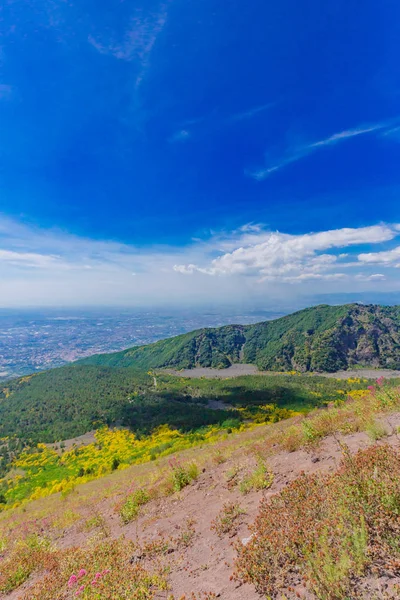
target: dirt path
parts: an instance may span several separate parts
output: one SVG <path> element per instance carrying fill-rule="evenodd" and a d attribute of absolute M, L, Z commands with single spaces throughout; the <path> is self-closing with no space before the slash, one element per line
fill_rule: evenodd
<path fill-rule="evenodd" d="M 246 375 L 261 375 L 279 376 L 285 374 L 274 371 L 259 371 L 255 365 L 249 364 L 235 364 L 225 369 L 202 368 L 200 367 L 178 371 L 170 369 L 163 370 L 165 372 L 179 377 L 192 378 L 223 379 L 236 377 Z M 378 369 L 356 369 L 354 370 L 340 371 L 333 373 L 315 373 L 310 375 L 322 376 L 330 378 L 344 379 L 356 377 L 371 379 L 377 379 L 381 377 L 388 378 L 400 378 L 400 371 L 396 370 Z"/>

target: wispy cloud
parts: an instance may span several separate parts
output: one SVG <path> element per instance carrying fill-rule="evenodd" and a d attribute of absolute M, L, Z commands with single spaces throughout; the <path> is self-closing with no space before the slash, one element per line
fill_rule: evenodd
<path fill-rule="evenodd" d="M 267 178 L 275 172 L 323 148 L 328 147 L 342 143 L 355 137 L 374 133 L 379 131 L 383 132 L 394 126 L 392 121 L 384 121 L 373 124 L 363 125 L 336 133 L 318 141 L 294 147 L 288 150 L 285 155 L 273 163 L 260 168 L 248 169 L 244 172 L 257 181 L 261 181 Z"/>
<path fill-rule="evenodd" d="M 181 129 L 173 134 L 169 139 L 169 143 L 182 142 L 188 140 L 191 136 L 191 132 L 186 129 Z"/>
<path fill-rule="evenodd" d="M 262 105 L 256 106 L 247 110 L 235 114 L 228 118 L 228 120 L 233 121 L 238 121 L 250 119 L 258 114 L 270 109 L 275 106 L 275 103 L 268 103 Z"/>
<path fill-rule="evenodd" d="M 202 135 L 209 135 L 215 132 L 231 126 L 236 122 L 245 121 L 249 120 L 275 106 L 277 103 L 271 103 L 255 106 L 247 110 L 230 115 L 221 116 L 217 110 L 208 115 L 186 120 L 180 123 L 177 129 L 169 138 L 169 142 L 183 141 L 195 136 L 200 130 Z M 201 124 L 201 130 L 196 127 Z"/>
<path fill-rule="evenodd" d="M 34 253 L 30 252 L 22 252 L 0 249 L 0 263 L 4 264 L 8 263 L 8 264 L 20 266 L 28 268 L 46 268 L 56 266 L 59 268 L 64 265 L 59 256 Z"/>
<path fill-rule="evenodd" d="M 393 137 L 397 139 L 397 140 L 400 139 L 400 126 L 397 126 L 384 131 L 382 134 L 385 137 Z"/>
<path fill-rule="evenodd" d="M 121 39 L 116 39 L 103 34 L 98 36 L 88 35 L 88 41 L 99 53 L 110 55 L 120 60 L 129 61 L 136 61 L 139 67 L 135 82 L 135 87 L 138 88 L 143 80 L 149 68 L 150 64 L 151 54 L 158 37 L 163 30 L 167 21 L 169 0 L 160 4 L 156 13 L 146 13 L 141 9 L 137 9 L 130 20 L 125 33 Z"/>
<path fill-rule="evenodd" d="M 366 134 L 381 130 L 387 127 L 387 122 L 378 123 L 371 125 L 342 131 L 342 132 L 334 134 L 325 139 L 316 142 L 308 145 L 308 148 L 316 148 L 333 145 L 346 140 L 357 136 Z"/>

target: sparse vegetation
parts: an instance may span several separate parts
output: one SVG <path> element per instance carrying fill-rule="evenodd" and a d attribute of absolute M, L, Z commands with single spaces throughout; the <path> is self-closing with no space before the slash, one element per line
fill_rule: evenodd
<path fill-rule="evenodd" d="M 253 528 L 253 537 L 247 545 L 238 547 L 237 577 L 254 584 L 259 592 L 275 598 L 279 589 L 290 588 L 293 573 L 299 572 L 308 588 L 321 600 L 344 600 L 350 597 L 356 597 L 357 579 L 373 566 L 376 573 L 390 573 L 394 575 L 400 573 L 400 547 L 398 543 L 400 506 L 400 453 L 387 446 L 381 447 L 376 446 L 352 456 L 345 447 L 343 461 L 339 471 L 332 476 L 302 475 L 279 494 L 262 502 L 259 514 Z"/>
<path fill-rule="evenodd" d="M 382 422 L 378 419 L 375 419 L 371 421 L 371 423 L 367 426 L 366 430 L 371 439 L 375 441 L 379 440 L 387 436 L 388 432 L 386 428 Z"/>
<path fill-rule="evenodd" d="M 187 548 L 193 544 L 196 533 L 195 528 L 196 520 L 191 518 L 187 518 L 184 526 L 181 530 L 176 540 L 178 545 Z"/>
<path fill-rule="evenodd" d="M 50 548 L 50 539 L 36 534 L 31 534 L 20 540 L 16 540 L 10 546 L 7 558 L 2 560 L 0 574 L 0 592 L 6 593 L 10 592 L 24 583 L 35 569 L 41 568 L 42 570 L 47 565 L 51 565 L 52 552 Z"/>
<path fill-rule="evenodd" d="M 152 600 L 162 595 L 171 600 L 173 591 L 168 589 L 170 571 L 187 573 L 187 598 L 212 598 L 213 594 L 191 594 L 191 583 L 207 568 L 207 580 L 212 581 L 212 562 L 195 567 L 186 561 L 203 546 L 204 521 L 201 517 L 202 500 L 223 493 L 225 504 L 211 524 L 210 547 L 215 543 L 219 552 L 238 532 L 242 523 L 249 525 L 254 497 L 243 496 L 240 502 L 249 514 L 247 518 L 236 498 L 238 493 L 261 492 L 275 483 L 270 469 L 274 453 L 305 448 L 309 456 L 315 455 L 322 440 L 328 435 L 336 453 L 341 445 L 345 454 L 338 472 L 328 475 L 302 475 L 276 495 L 266 494 L 252 532 L 238 547 L 236 577 L 253 584 L 264 595 L 295 600 L 299 587 L 317 600 L 394 599 L 399 596 L 393 586 L 375 597 L 366 583 L 381 576 L 396 582 L 400 580 L 400 454 L 391 447 L 379 444 L 352 456 L 347 450 L 342 435 L 364 431 L 373 439 L 384 440 L 387 427 L 395 431 L 400 407 L 399 391 L 382 381 L 376 382 L 368 391 L 365 381 L 350 381 L 357 390 L 339 394 L 342 399 L 323 409 L 297 415 L 290 420 L 259 427 L 252 424 L 236 430 L 237 435 L 229 435 L 217 427 L 191 433 L 172 432 L 167 428 L 160 429 L 151 436 L 135 436 L 125 430 L 101 430 L 94 443 L 82 448 L 66 448 L 64 453 L 43 445 L 35 451 L 26 451 L 17 459 L 21 465 L 13 478 L 7 478 L 6 495 L 29 489 L 24 475 L 29 471 L 36 486 L 48 482 L 59 468 L 64 477 L 73 464 L 74 474 L 64 492 L 0 513 L 0 588 L 2 595 L 18 589 L 22 600 L 70 600 L 76 594 L 88 600 L 97 600 L 104 597 Z M 115 518 L 108 513 L 115 506 L 128 538 L 135 538 L 135 544 L 121 538 L 115 540 Z M 141 464 L 129 467 L 128 457 L 139 456 Z M 112 471 L 113 456 L 120 461 L 117 469 Z M 72 543 L 75 533 L 79 536 L 79 549 Z M 173 450 L 183 450 L 173 458 L 166 456 Z M 287 375 L 293 380 L 301 380 L 303 376 Z M 53 461 L 53 471 L 47 471 L 49 461 Z M 345 385 L 334 380 L 331 386 Z M 229 558 L 228 575 L 233 567 Z M 156 453 L 157 461 L 149 460 Z M 367 440 L 364 432 L 359 439 Z M 199 483 L 188 488 L 198 478 Z M 171 520 L 169 531 L 164 529 Z"/>
<path fill-rule="evenodd" d="M 31 566 L 45 568 L 45 574 L 22 596 L 23 600 L 66 600 L 74 596 L 79 596 L 87 600 L 96 600 L 100 598 L 129 598 L 133 600 L 150 600 L 155 597 L 157 591 L 166 591 L 168 587 L 166 577 L 162 572 L 152 573 L 145 570 L 141 565 L 130 565 L 130 558 L 135 548 L 134 544 L 121 539 L 103 542 L 90 549 L 82 549 L 72 548 L 65 550 L 51 551 L 33 561 Z"/>
<path fill-rule="evenodd" d="M 273 473 L 269 471 L 267 465 L 262 459 L 258 459 L 258 464 L 253 470 L 249 472 L 244 475 L 239 483 L 239 488 L 242 494 L 246 494 L 253 490 L 260 491 L 268 488 L 272 485 L 274 478 Z"/>
<path fill-rule="evenodd" d="M 142 506 L 150 500 L 150 496 L 146 490 L 143 489 L 139 489 L 134 492 L 128 496 L 128 497 L 122 505 L 119 511 L 120 516 L 123 523 L 127 524 L 136 519 Z"/>
<path fill-rule="evenodd" d="M 211 522 L 211 529 L 215 531 L 219 537 L 223 537 L 224 535 L 228 534 L 232 537 L 236 534 L 241 522 L 241 519 L 245 512 L 238 503 L 228 502 L 223 505 L 223 507 L 215 519 Z"/>
<path fill-rule="evenodd" d="M 171 473 L 170 477 L 172 489 L 175 493 L 180 491 L 198 477 L 198 468 L 195 463 L 191 463 L 187 465 L 183 465 L 180 461 L 175 458 L 170 461 Z"/>

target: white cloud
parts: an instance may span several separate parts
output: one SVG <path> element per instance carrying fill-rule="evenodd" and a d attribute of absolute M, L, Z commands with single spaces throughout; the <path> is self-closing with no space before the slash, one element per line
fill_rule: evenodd
<path fill-rule="evenodd" d="M 360 255 L 360 244 L 370 250 L 372 244 L 385 244 L 400 234 L 399 226 L 383 224 L 360 228 L 348 228 L 297 235 L 268 231 L 260 223 L 248 223 L 232 231 L 210 232 L 202 238 L 197 237 L 184 247 L 156 245 L 148 248 L 106 240 L 94 240 L 77 236 L 58 229 L 42 229 L 30 224 L 15 221 L 0 215 L 0 275 L 1 287 L 0 306 L 39 305 L 71 305 L 96 304 L 153 305 L 165 303 L 184 304 L 219 302 L 252 302 L 256 299 L 286 298 L 290 295 L 350 291 L 384 285 L 391 290 L 398 280 L 387 267 L 386 282 L 381 274 L 372 269 L 377 261 L 388 267 L 396 265 L 396 260 L 382 260 L 388 252 L 393 256 L 393 250 Z M 360 258 L 374 255 L 374 261 Z"/>
<path fill-rule="evenodd" d="M 174 271 L 185 275 L 190 275 L 196 272 L 201 272 L 200 268 L 193 264 L 189 264 L 187 265 L 174 265 L 173 268 Z"/>
<path fill-rule="evenodd" d="M 362 127 L 363 126 L 348 130 L 345 130 L 339 133 L 334 134 L 325 139 L 313 143 L 308 146 L 310 148 L 317 148 L 323 146 L 327 146 L 335 144 L 347 139 L 361 135 L 374 132 L 382 129 L 386 128 L 388 123 L 384 122 Z"/>
<path fill-rule="evenodd" d="M 248 169 L 244 173 L 258 181 L 261 181 L 267 178 L 273 173 L 292 163 L 296 162 L 322 148 L 338 144 L 355 137 L 380 131 L 389 133 L 389 128 L 393 127 L 393 121 L 384 121 L 376 123 L 360 126 L 333 134 L 321 140 L 311 143 L 309 143 L 289 149 L 285 155 L 273 163 L 260 168 Z"/>
<path fill-rule="evenodd" d="M 59 257 L 55 256 L 24 252 L 17 252 L 9 250 L 4 250 L 0 249 L 0 264 L 8 263 L 13 265 L 17 265 L 25 267 L 44 268 L 53 267 L 56 263 L 58 267 L 62 265 L 59 261 Z"/>
<path fill-rule="evenodd" d="M 387 251 L 364 253 L 358 255 L 358 260 L 363 263 L 370 264 L 383 264 L 381 265 L 400 267 L 400 246 L 395 248 Z"/>
<path fill-rule="evenodd" d="M 362 281 L 384 281 L 386 278 L 384 274 L 376 273 L 368 275 L 360 273 L 355 276 L 355 280 Z"/>
<path fill-rule="evenodd" d="M 326 253 L 327 250 L 347 248 L 357 245 L 382 243 L 394 239 L 398 233 L 393 227 L 386 225 L 377 225 L 363 228 L 347 228 L 300 235 L 290 235 L 277 232 L 273 233 L 259 233 L 246 238 L 247 244 L 243 245 L 212 260 L 210 264 L 205 266 L 186 265 L 176 265 L 174 270 L 188 274 L 192 274 L 196 271 L 210 275 L 252 275 L 260 277 L 262 281 L 286 281 L 322 278 L 340 278 L 344 275 L 340 273 L 330 273 L 331 269 L 336 267 L 338 256 Z"/>

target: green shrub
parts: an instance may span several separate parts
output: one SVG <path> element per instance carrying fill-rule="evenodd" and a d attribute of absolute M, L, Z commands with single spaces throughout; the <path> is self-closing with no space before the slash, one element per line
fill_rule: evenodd
<path fill-rule="evenodd" d="M 259 458 L 257 466 L 253 471 L 243 477 L 239 484 L 239 489 L 241 493 L 246 494 L 253 490 L 259 491 L 271 487 L 274 479 L 273 473 L 269 471 L 265 462 L 260 459 Z"/>
<path fill-rule="evenodd" d="M 191 463 L 187 466 L 183 465 L 176 459 L 173 459 L 169 462 L 172 469 L 171 478 L 171 482 L 173 491 L 178 492 L 180 491 L 198 477 L 198 468 L 195 463 Z"/>
<path fill-rule="evenodd" d="M 388 432 L 385 426 L 382 422 L 377 420 L 373 420 L 372 422 L 367 425 L 366 431 L 369 436 L 372 440 L 376 441 L 383 438 L 383 437 L 387 436 Z"/>
<path fill-rule="evenodd" d="M 140 508 L 150 500 L 150 496 L 147 491 L 142 489 L 138 489 L 132 494 L 131 494 L 123 504 L 119 511 L 122 522 L 126 524 L 134 520 L 139 516 Z"/>

